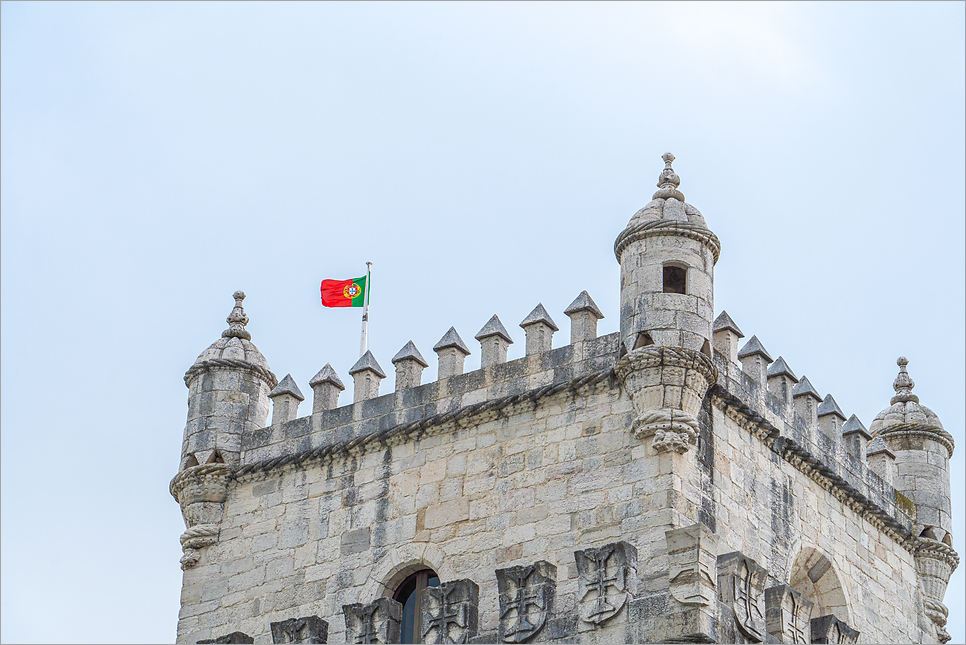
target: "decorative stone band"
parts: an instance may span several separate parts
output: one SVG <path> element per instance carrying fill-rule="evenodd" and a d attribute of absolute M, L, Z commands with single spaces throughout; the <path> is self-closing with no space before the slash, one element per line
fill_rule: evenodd
<path fill-rule="evenodd" d="M 170 492 L 180 504 L 187 529 L 181 537 L 181 542 L 184 554 L 181 560 L 182 570 L 196 565 L 200 557 L 199 549 L 217 543 L 220 522 L 223 515 L 224 502 L 227 498 L 228 483 L 231 467 L 227 464 L 206 464 L 189 468 L 175 476 L 170 485 Z"/>
<path fill-rule="evenodd" d="M 208 371 L 219 369 L 229 369 L 246 371 L 261 378 L 268 383 L 271 389 L 278 385 L 278 379 L 272 372 L 250 362 L 238 359 L 234 359 L 216 358 L 192 365 L 186 372 L 184 376 L 185 384 L 190 386 L 190 382 L 198 376 Z"/>
<path fill-rule="evenodd" d="M 948 452 L 948 458 L 952 457 L 955 445 L 953 436 L 942 428 L 936 426 L 924 424 L 898 424 L 887 427 L 873 434 L 873 438 L 881 436 L 888 443 L 890 439 L 926 439 L 934 441 L 945 447 Z"/>
<path fill-rule="evenodd" d="M 618 236 L 615 242 L 615 254 L 619 263 L 625 248 L 633 242 L 649 237 L 656 236 L 670 235 L 689 238 L 702 243 L 710 249 L 716 264 L 720 255 L 720 241 L 714 233 L 705 227 L 686 222 L 662 220 L 654 220 L 626 227 Z"/>
<path fill-rule="evenodd" d="M 449 412 L 437 414 L 417 421 L 392 427 L 382 431 L 350 440 L 326 445 L 320 447 L 254 463 L 231 467 L 231 479 L 256 475 L 289 465 L 299 465 L 310 461 L 351 454 L 355 451 L 363 452 L 367 449 L 399 444 L 415 436 L 444 431 L 454 425 L 480 423 L 496 417 L 502 411 L 517 405 L 524 405 L 532 409 L 536 407 L 538 400 L 564 392 L 575 392 L 584 387 L 592 387 L 614 378 L 614 369 L 607 370 L 579 377 L 567 382 L 548 385 L 522 393 L 477 403 Z"/>
<path fill-rule="evenodd" d="M 958 566 L 960 558 L 953 548 L 943 543 L 928 539 L 920 538 L 919 543 L 914 553 L 916 566 L 924 596 L 924 603 L 927 616 L 936 624 L 941 640 L 948 641 L 950 637 L 945 630 L 948 614 L 948 610 L 942 601 L 950 578 L 953 572 Z"/>
<path fill-rule="evenodd" d="M 649 346 L 631 351 L 618 361 L 615 372 L 630 396 L 637 415 L 631 430 L 639 438 L 654 436 L 653 448 L 659 452 L 666 451 L 685 452 L 696 442 L 699 430 L 697 416 L 709 386 L 717 380 L 717 371 L 710 359 L 699 352 L 676 347 Z"/>
<path fill-rule="evenodd" d="M 916 550 L 924 540 L 915 536 L 906 526 L 881 507 L 853 487 L 850 483 L 833 472 L 828 466 L 790 438 L 782 436 L 779 430 L 753 409 L 719 385 L 713 385 L 709 391 L 712 404 L 724 411 L 726 415 L 801 472 L 815 481 L 853 511 L 860 515 L 911 553 L 915 554 Z"/>

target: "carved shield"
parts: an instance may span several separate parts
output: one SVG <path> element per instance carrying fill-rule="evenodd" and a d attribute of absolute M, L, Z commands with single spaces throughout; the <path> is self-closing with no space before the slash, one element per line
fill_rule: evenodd
<path fill-rule="evenodd" d="M 421 605 L 422 643 L 466 643 L 477 634 L 478 621 L 479 586 L 468 578 L 444 583 L 438 588 L 428 587 L 421 592 Z"/>
<path fill-rule="evenodd" d="M 765 590 L 766 618 L 766 627 L 768 632 L 783 642 L 792 643 L 810 643 L 810 628 L 809 619 L 813 603 L 787 585 L 779 585 Z"/>
<path fill-rule="evenodd" d="M 274 622 L 270 624 L 272 635 L 273 643 L 327 643 L 328 623 L 317 616 L 308 616 L 310 617 L 295 618 L 279 622 Z"/>
<path fill-rule="evenodd" d="M 582 620 L 599 625 L 618 613 L 635 590 L 631 588 L 636 580 L 636 549 L 624 541 L 610 544 L 594 549 L 590 549 L 574 552 L 579 575 L 578 586 L 579 612 Z"/>
<path fill-rule="evenodd" d="M 762 595 L 768 572 L 751 558 L 747 558 L 738 551 L 717 557 L 719 599 L 733 609 L 737 630 L 749 641 L 755 643 L 762 642 L 764 635 L 764 613 L 761 602 Z"/>
<path fill-rule="evenodd" d="M 666 531 L 669 562 L 669 590 L 672 597 L 683 604 L 711 604 L 716 598 L 716 535 L 701 523 L 686 527 Z"/>
<path fill-rule="evenodd" d="M 350 643 L 396 643 L 400 641 L 402 610 L 402 604 L 388 597 L 381 597 L 369 605 L 353 604 L 343 606 L 346 624 L 346 640 Z"/>
<path fill-rule="evenodd" d="M 499 592 L 500 612 L 499 634 L 502 640 L 509 643 L 523 642 L 541 630 L 551 611 L 556 589 L 556 567 L 548 562 L 540 561 L 533 565 L 513 567 L 496 571 Z"/>

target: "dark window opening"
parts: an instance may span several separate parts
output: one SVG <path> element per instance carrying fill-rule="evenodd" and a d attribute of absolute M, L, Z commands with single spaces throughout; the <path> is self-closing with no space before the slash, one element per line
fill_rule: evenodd
<path fill-rule="evenodd" d="M 214 450 L 209 458 L 206 463 L 208 464 L 212 464 L 225 463 L 223 458 L 217 450 Z"/>
<path fill-rule="evenodd" d="M 397 589 L 393 597 L 397 601 L 403 605 L 401 629 L 401 643 L 422 643 L 421 611 L 421 591 L 428 587 L 440 587 L 440 581 L 438 575 L 430 569 L 424 569 L 409 576 Z"/>
<path fill-rule="evenodd" d="M 686 293 L 686 269 L 676 266 L 665 266 L 663 269 L 663 293 L 677 293 L 682 294 Z"/>
<path fill-rule="evenodd" d="M 653 340 L 650 335 L 646 332 L 642 332 L 638 334 L 633 350 L 634 349 L 639 349 L 639 348 L 655 344 Z"/>

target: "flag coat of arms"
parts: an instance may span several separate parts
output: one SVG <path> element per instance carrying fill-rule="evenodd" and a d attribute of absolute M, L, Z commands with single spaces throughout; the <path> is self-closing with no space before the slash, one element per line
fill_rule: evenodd
<path fill-rule="evenodd" d="M 321 285 L 321 300 L 323 305 L 327 307 L 363 307 L 365 303 L 365 298 L 367 282 L 367 277 L 360 277 L 348 280 L 322 280 Z"/>

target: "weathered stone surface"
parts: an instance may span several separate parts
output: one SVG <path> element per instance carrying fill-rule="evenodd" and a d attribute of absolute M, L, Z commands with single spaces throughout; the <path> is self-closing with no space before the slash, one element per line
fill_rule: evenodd
<path fill-rule="evenodd" d="M 346 643 L 398 643 L 400 638 L 400 627 L 402 616 L 402 605 L 398 602 L 389 598 L 382 597 L 366 605 L 356 603 L 343 606 L 346 628 Z"/>
<path fill-rule="evenodd" d="M 499 634 L 501 641 L 511 643 L 524 642 L 540 632 L 553 610 L 553 604 L 556 592 L 557 570 L 555 566 L 544 560 L 531 565 L 519 566 L 496 570 L 499 593 L 500 611 Z"/>
<path fill-rule="evenodd" d="M 576 551 L 574 555 L 579 575 L 578 602 L 579 615 L 583 621 L 598 625 L 616 616 L 630 598 L 636 593 L 637 579 L 637 550 L 628 543 L 622 541 L 605 545 L 601 547 Z"/>
<path fill-rule="evenodd" d="M 327 643 L 328 623 L 317 616 L 308 616 L 306 617 L 289 619 L 284 621 L 270 623 L 273 643 Z"/>
<path fill-rule="evenodd" d="M 247 644 L 254 643 L 254 639 L 243 632 L 237 632 L 237 631 L 229 634 L 211 639 L 205 639 L 197 641 L 200 644 Z"/>
<path fill-rule="evenodd" d="M 788 643 L 810 643 L 810 615 L 813 604 L 800 593 L 787 585 L 779 585 L 765 590 L 766 624 L 766 631 L 781 642 Z"/>
<path fill-rule="evenodd" d="M 767 578 L 767 571 L 753 560 L 738 552 L 734 552 L 717 557 L 717 579 L 718 599 L 730 607 L 734 615 L 735 627 L 747 641 L 752 643 L 763 642 L 766 633 L 763 594 Z"/>
<path fill-rule="evenodd" d="M 422 591 L 421 639 L 425 643 L 467 643 L 477 634 L 479 621 L 479 586 L 472 581 L 464 579 L 446 582 L 435 588 L 427 588 Z"/>
<path fill-rule="evenodd" d="M 832 644 L 852 644 L 857 643 L 860 633 L 841 621 L 833 615 L 826 615 L 810 619 L 810 625 L 811 643 Z"/>
<path fill-rule="evenodd" d="M 669 530 L 665 532 L 667 544 L 669 567 L 669 587 L 672 598 L 683 604 L 697 604 L 706 605 L 714 602 L 716 593 L 716 560 L 717 540 L 715 534 L 703 524 L 699 523 L 684 528 Z"/>

